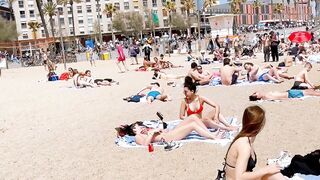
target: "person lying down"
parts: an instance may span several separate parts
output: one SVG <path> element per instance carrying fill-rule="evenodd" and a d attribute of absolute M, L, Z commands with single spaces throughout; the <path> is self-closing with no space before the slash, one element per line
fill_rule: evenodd
<path fill-rule="evenodd" d="M 140 121 L 135 122 L 130 125 L 126 125 L 116 128 L 118 134 L 124 135 L 135 136 L 136 143 L 140 145 L 147 145 L 151 143 L 165 141 L 163 142 L 168 142 L 180 140 L 184 139 L 186 137 L 193 131 L 197 132 L 200 135 L 208 139 L 221 139 L 225 133 L 222 131 L 210 132 L 200 119 L 196 117 L 191 117 L 193 118 L 186 119 L 184 123 L 180 124 L 171 130 L 158 128 L 156 129 L 149 128 L 142 124 L 144 123 Z"/>
<path fill-rule="evenodd" d="M 312 89 L 302 90 L 292 90 L 293 89 L 284 92 L 280 92 L 276 91 L 264 93 L 262 92 L 256 92 L 249 96 L 249 100 L 251 101 L 264 100 L 284 100 L 296 98 L 301 98 L 305 96 L 320 96 L 320 92 Z"/>

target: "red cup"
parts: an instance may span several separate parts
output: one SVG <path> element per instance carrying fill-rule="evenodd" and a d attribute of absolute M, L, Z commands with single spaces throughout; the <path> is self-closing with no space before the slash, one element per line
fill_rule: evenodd
<path fill-rule="evenodd" d="M 150 143 L 148 146 L 148 150 L 149 152 L 153 152 L 154 150 L 153 144 Z"/>

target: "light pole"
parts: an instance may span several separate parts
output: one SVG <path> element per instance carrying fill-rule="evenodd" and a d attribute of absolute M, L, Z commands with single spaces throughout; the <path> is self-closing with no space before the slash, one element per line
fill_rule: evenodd
<path fill-rule="evenodd" d="M 64 64 L 64 68 L 66 71 L 66 64 L 65 53 L 63 39 L 62 32 L 61 28 L 60 15 L 62 15 L 62 12 L 58 10 L 58 14 L 59 16 L 58 21 L 60 36 L 60 42 L 62 55 Z"/>
<path fill-rule="evenodd" d="M 100 17 L 100 13 L 101 9 L 100 8 L 101 6 L 99 2 L 100 2 L 100 0 L 96 0 L 97 9 L 98 13 L 97 21 L 98 25 L 99 39 L 100 47 L 102 44 L 102 35 L 101 30 Z"/>
<path fill-rule="evenodd" d="M 198 46 L 198 51 L 200 52 L 201 51 L 200 46 L 201 35 L 200 30 L 200 23 L 201 13 L 200 15 L 201 11 L 199 9 L 197 13 L 198 19 L 198 44 L 197 42 Z"/>

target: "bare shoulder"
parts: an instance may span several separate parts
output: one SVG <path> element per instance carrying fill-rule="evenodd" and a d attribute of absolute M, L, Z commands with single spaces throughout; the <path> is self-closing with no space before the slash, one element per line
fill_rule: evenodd
<path fill-rule="evenodd" d="M 239 150 L 250 150 L 251 147 L 250 146 L 248 139 L 248 137 L 240 137 L 239 140 L 238 138 L 234 144 L 237 148 Z"/>

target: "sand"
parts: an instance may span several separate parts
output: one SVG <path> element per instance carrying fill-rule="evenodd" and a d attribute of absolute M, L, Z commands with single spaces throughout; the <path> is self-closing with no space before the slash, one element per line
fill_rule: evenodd
<path fill-rule="evenodd" d="M 129 149 L 118 147 L 114 142 L 116 134 L 114 128 L 119 125 L 133 122 L 139 120 L 147 120 L 156 118 L 155 112 L 161 111 L 166 120 L 174 120 L 178 118 L 180 104 L 183 97 L 181 82 L 175 87 L 167 87 L 164 82 L 160 82 L 174 99 L 170 102 L 155 102 L 150 105 L 143 103 L 127 103 L 121 99 L 137 92 L 151 81 L 152 72 L 136 72 L 132 70 L 138 66 L 127 65 L 132 71 L 125 73 L 119 73 L 114 61 L 97 61 L 97 67 L 90 67 L 89 62 L 83 62 L 68 64 L 68 66 L 82 70 L 90 69 L 95 78 L 112 78 L 120 82 L 119 86 L 82 89 L 71 88 L 71 81 L 63 82 L 46 82 L 44 67 L 36 67 L 2 70 L 2 76 L 0 80 L 0 115 L 0 175 L 1 179 L 131 179 L 212 179 L 216 176 L 217 168 L 221 168 L 227 147 L 202 143 L 191 143 L 185 144 L 180 148 L 170 152 L 166 152 L 161 148 L 156 148 L 152 154 L 146 148 Z M 258 90 L 264 91 L 275 90 L 287 90 L 294 84 L 292 79 L 281 84 L 263 85 L 240 87 L 212 87 L 199 89 L 199 94 L 207 97 L 221 105 L 221 111 L 226 116 L 235 116 L 240 120 L 245 107 L 254 104 L 260 104 L 267 112 L 267 122 L 265 127 L 256 139 L 255 148 L 258 158 L 258 168 L 266 164 L 267 158 L 275 158 L 281 150 L 286 150 L 294 154 L 304 154 L 319 148 L 319 141 L 320 127 L 319 116 L 320 98 L 308 98 L 304 100 L 295 100 L 278 103 L 273 102 L 255 103 L 248 102 L 248 95 Z M 184 68 L 165 70 L 169 73 L 184 74 L 189 68 L 189 63 L 184 62 L 184 56 L 174 56 L 169 59 L 175 64 L 184 65 Z M 312 82 L 319 82 L 319 65 L 315 65 L 310 75 Z M 301 69 L 302 65 L 289 68 L 289 73 L 293 75 Z M 212 71 L 212 67 L 221 65 L 205 65 L 203 68 Z M 57 74 L 64 72 L 63 66 L 59 64 Z M 206 105 L 204 110 L 207 112 L 211 109 Z M 262 62 L 261 58 L 254 62 Z"/>

